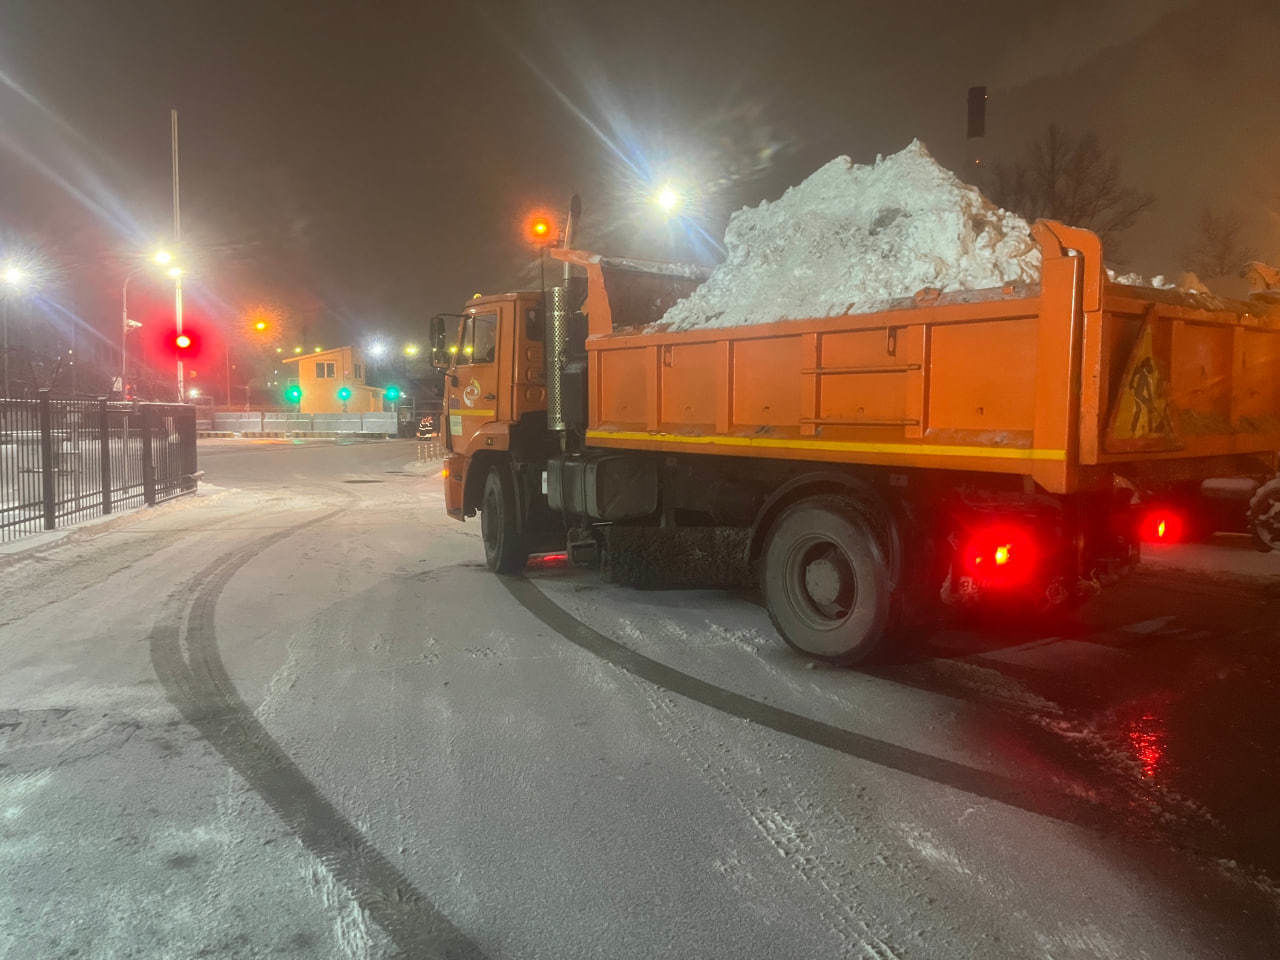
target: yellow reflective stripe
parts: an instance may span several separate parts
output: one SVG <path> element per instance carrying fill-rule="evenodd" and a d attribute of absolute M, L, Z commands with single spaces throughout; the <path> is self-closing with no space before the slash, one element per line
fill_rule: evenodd
<path fill-rule="evenodd" d="M 717 445 L 777 449 L 810 450 L 841 452 L 899 454 L 1060 461 L 1066 460 L 1066 451 L 1059 449 L 1037 449 L 925 444 L 783 439 L 715 435 L 705 436 L 689 436 L 658 433 L 587 430 L 588 439 L 631 441 L 641 440 L 668 443 L 683 443 L 699 445 Z"/>
<path fill-rule="evenodd" d="M 452 414 L 459 414 L 471 416 L 483 416 L 496 417 L 496 411 L 492 409 L 485 410 L 483 409 L 454 409 L 449 412 Z"/>

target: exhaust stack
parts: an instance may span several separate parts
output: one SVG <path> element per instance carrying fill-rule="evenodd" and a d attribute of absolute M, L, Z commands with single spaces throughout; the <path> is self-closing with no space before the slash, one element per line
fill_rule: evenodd
<path fill-rule="evenodd" d="M 563 372 L 568 346 L 569 305 L 567 285 L 552 287 L 548 292 L 547 317 L 547 420 L 549 430 L 563 432 L 567 429 L 564 416 Z"/>
<path fill-rule="evenodd" d="M 569 326 L 570 319 L 569 288 L 571 277 L 571 266 L 566 260 L 564 264 L 563 283 L 559 286 L 553 287 L 548 291 L 547 316 L 547 417 L 549 430 L 563 433 L 566 429 L 563 386 L 563 374 L 568 352 Z M 574 231 L 581 213 L 581 201 L 576 193 L 571 200 L 569 215 L 566 222 L 562 245 L 566 249 L 571 248 Z"/>

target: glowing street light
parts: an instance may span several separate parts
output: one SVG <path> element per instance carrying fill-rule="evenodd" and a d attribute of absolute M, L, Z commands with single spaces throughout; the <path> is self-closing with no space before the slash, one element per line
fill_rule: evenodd
<path fill-rule="evenodd" d="M 8 287 L 18 288 L 22 286 L 26 278 L 26 274 L 20 267 L 10 264 L 4 268 L 3 275 L 4 282 Z"/>
<path fill-rule="evenodd" d="M 659 208 L 668 216 L 674 214 L 683 203 L 683 198 L 679 191 L 669 183 L 662 186 L 655 195 L 654 199 Z"/>
<path fill-rule="evenodd" d="M 267 330 L 267 324 L 265 320 L 257 320 L 254 325 L 254 329 L 260 332 Z"/>
<path fill-rule="evenodd" d="M 407 357 L 414 357 L 418 355 L 420 351 L 420 347 L 416 344 L 411 343 L 404 345 L 403 354 Z"/>
<path fill-rule="evenodd" d="M 371 357 L 376 358 L 380 358 L 386 354 L 386 344 L 380 341 L 373 341 L 367 348 L 367 354 Z"/>
<path fill-rule="evenodd" d="M 303 353 L 303 346 L 296 346 L 293 348 L 293 352 L 295 355 Z"/>
<path fill-rule="evenodd" d="M 171 266 L 166 272 L 168 276 L 176 280 L 180 279 L 183 275 L 183 271 L 181 267 L 175 266 Z"/>
<path fill-rule="evenodd" d="M 319 353 L 323 351 L 321 346 L 317 346 L 313 349 L 315 353 Z"/>

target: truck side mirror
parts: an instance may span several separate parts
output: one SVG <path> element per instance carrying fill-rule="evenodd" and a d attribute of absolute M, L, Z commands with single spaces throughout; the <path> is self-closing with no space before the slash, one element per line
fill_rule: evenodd
<path fill-rule="evenodd" d="M 446 325 L 446 317 L 442 315 L 432 316 L 429 322 L 429 333 L 432 365 L 438 370 L 447 370 L 451 363 L 451 357 L 448 349 Z"/>

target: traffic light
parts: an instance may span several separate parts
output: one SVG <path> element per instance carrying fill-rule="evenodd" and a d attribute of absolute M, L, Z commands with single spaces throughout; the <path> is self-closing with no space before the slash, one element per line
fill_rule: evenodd
<path fill-rule="evenodd" d="M 401 393 L 400 389 L 394 385 L 388 385 L 384 391 L 384 399 L 389 402 L 394 403 L 399 400 Z"/>
<path fill-rule="evenodd" d="M 346 386 L 341 386 L 337 392 L 337 398 L 344 403 L 350 400 L 352 395 L 350 388 Z"/>
<path fill-rule="evenodd" d="M 174 339 L 174 345 L 178 350 L 183 351 L 190 350 L 193 345 L 193 341 L 190 335 L 183 333 L 177 333 Z"/>
<path fill-rule="evenodd" d="M 284 394 L 285 400 L 290 403 L 299 404 L 303 396 L 303 392 L 300 386 L 296 384 L 291 384 L 285 389 Z"/>

